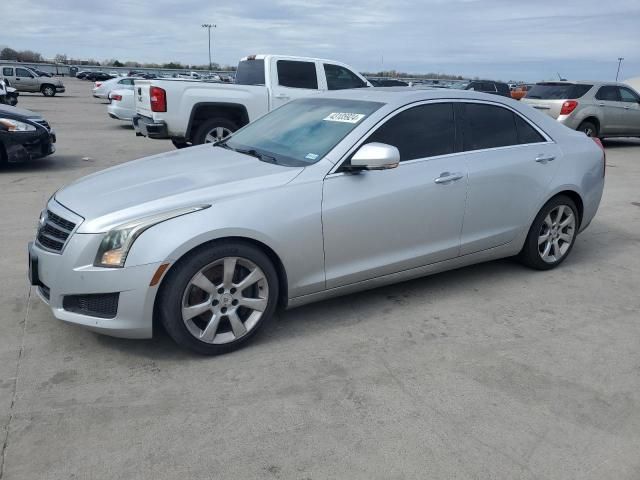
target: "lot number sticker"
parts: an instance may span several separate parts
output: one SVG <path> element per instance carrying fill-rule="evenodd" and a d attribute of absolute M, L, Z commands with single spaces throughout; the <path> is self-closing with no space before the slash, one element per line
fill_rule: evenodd
<path fill-rule="evenodd" d="M 353 124 L 357 123 L 361 120 L 367 115 L 363 114 L 353 113 L 344 112 L 340 113 L 341 112 L 331 113 L 323 120 L 328 121 L 347 123 L 351 123 Z"/>

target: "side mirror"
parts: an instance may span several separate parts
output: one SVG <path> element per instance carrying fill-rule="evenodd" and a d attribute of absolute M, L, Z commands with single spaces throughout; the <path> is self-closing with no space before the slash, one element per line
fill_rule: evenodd
<path fill-rule="evenodd" d="M 351 160 L 351 170 L 384 170 L 398 167 L 400 160 L 400 154 L 398 149 L 394 146 L 382 143 L 375 142 L 362 145 L 353 156 Z"/>

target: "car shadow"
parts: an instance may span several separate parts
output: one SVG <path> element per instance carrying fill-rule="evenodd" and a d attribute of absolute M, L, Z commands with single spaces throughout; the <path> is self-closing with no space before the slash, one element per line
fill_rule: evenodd
<path fill-rule="evenodd" d="M 5 172 L 18 173 L 27 173 L 39 171 L 59 171 L 77 169 L 79 165 L 91 163 L 96 160 L 86 157 L 85 159 L 72 155 L 61 155 L 55 154 L 46 157 L 19 163 L 8 163 L 0 168 L 0 174 Z"/>
<path fill-rule="evenodd" d="M 612 149 L 634 147 L 640 146 L 640 139 L 631 137 L 627 138 L 617 138 L 605 139 L 602 141 L 603 145 L 606 149 Z"/>

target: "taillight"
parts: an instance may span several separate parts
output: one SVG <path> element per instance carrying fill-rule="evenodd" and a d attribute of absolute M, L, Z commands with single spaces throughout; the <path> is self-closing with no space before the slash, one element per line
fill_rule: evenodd
<path fill-rule="evenodd" d="M 154 112 L 167 112 L 166 96 L 166 92 L 164 89 L 154 86 L 150 86 L 150 100 L 151 110 Z"/>
<path fill-rule="evenodd" d="M 102 84 L 102 82 L 95 82 L 95 88 L 97 88 L 101 86 Z"/>
<path fill-rule="evenodd" d="M 600 147 L 602 151 L 603 171 L 603 177 L 605 176 L 606 166 L 606 152 L 604 146 L 599 138 L 595 137 L 591 137 L 596 144 Z"/>
<path fill-rule="evenodd" d="M 561 108 L 560 115 L 568 115 L 572 113 L 576 108 L 578 106 L 578 102 L 575 100 L 568 100 L 563 103 Z"/>
<path fill-rule="evenodd" d="M 118 94 L 112 94 L 111 97 L 111 99 L 117 101 L 121 101 L 122 99 L 122 95 Z"/>

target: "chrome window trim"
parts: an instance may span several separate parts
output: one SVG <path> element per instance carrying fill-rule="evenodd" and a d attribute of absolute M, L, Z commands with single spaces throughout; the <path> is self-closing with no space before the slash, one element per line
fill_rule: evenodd
<path fill-rule="evenodd" d="M 529 119 L 513 108 L 503 103 L 486 100 L 451 98 L 453 99 L 441 98 L 439 99 L 423 100 L 404 105 L 388 114 L 388 115 L 381 119 L 364 134 L 333 166 L 326 177 L 343 175 L 348 172 L 336 172 L 350 155 L 351 155 L 362 145 L 369 135 L 387 121 L 406 110 L 414 107 L 428 104 L 443 103 L 475 103 L 501 107 L 507 109 L 521 118 L 541 135 L 546 141 L 532 143 L 511 145 L 473 150 L 467 150 L 459 152 L 415 159 L 400 162 L 398 168 L 405 164 L 409 164 L 443 158 L 479 152 L 487 152 L 534 145 L 549 144 L 557 143 L 544 131 Z"/>

